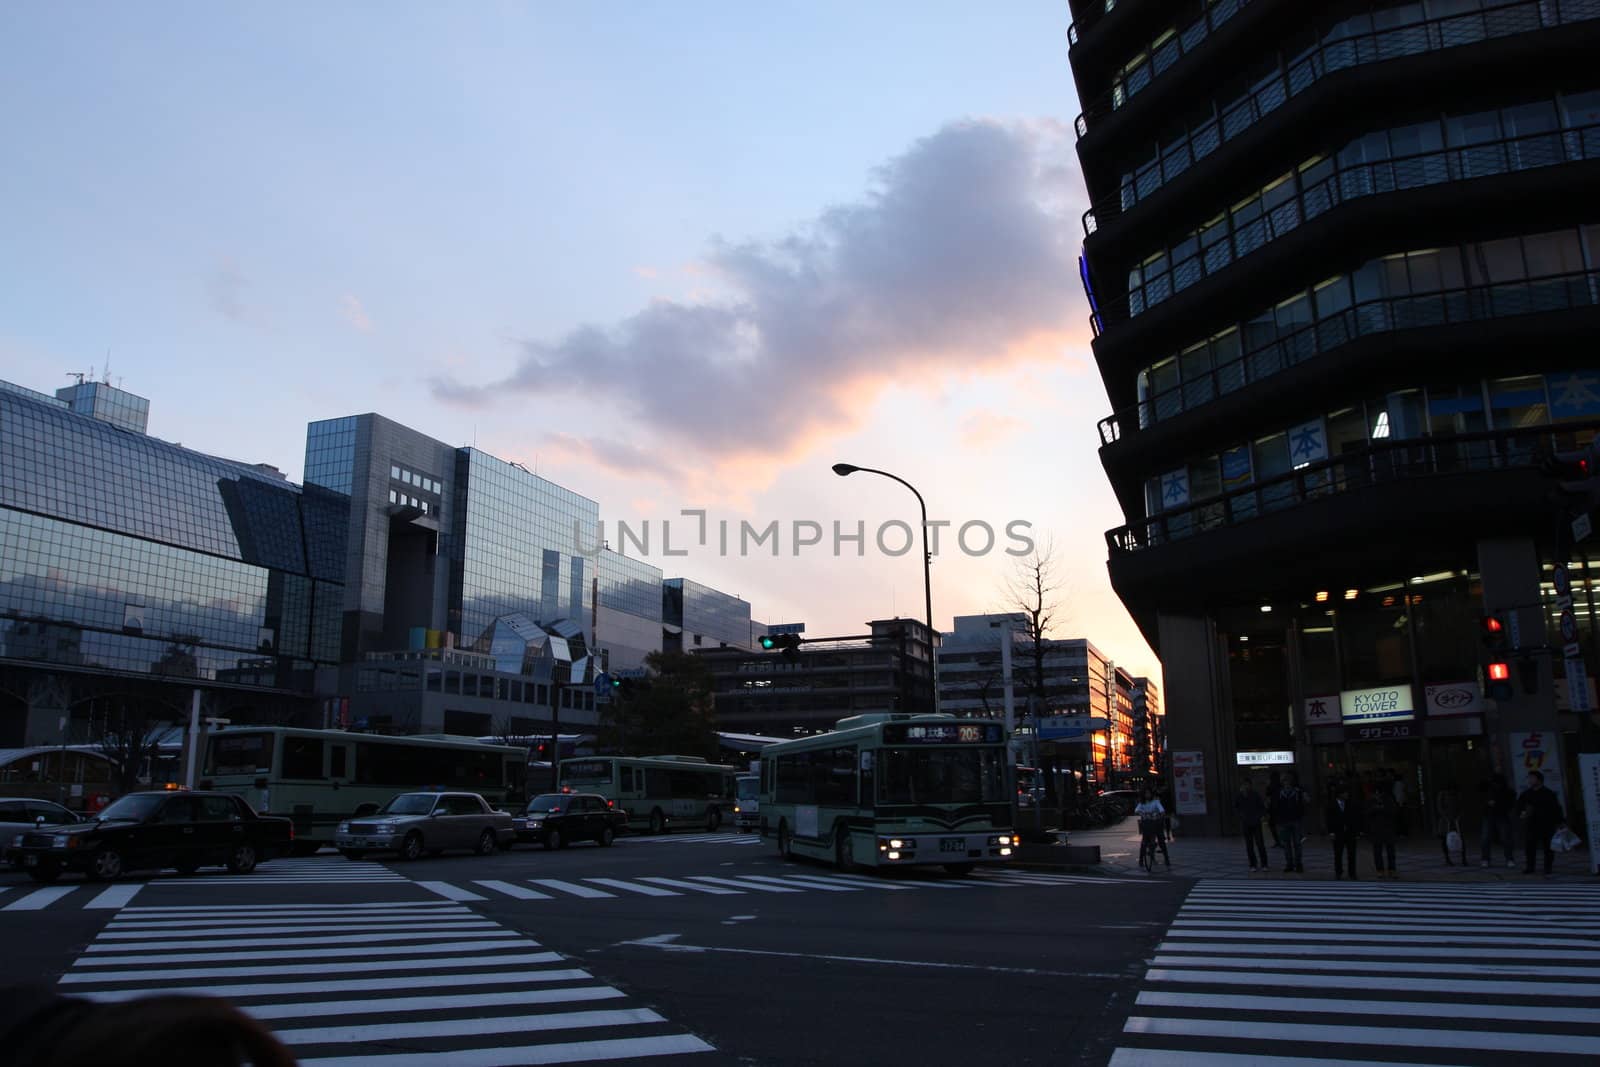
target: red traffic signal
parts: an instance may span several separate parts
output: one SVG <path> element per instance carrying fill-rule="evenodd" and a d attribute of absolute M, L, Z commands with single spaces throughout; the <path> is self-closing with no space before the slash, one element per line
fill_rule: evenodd
<path fill-rule="evenodd" d="M 1510 672 L 1508 664 L 1504 662 L 1491 662 L 1487 668 L 1487 675 L 1492 682 L 1504 681 L 1508 681 L 1510 677 Z"/>
<path fill-rule="evenodd" d="M 1485 670 L 1487 682 L 1486 687 L 1486 695 L 1497 702 L 1510 701 L 1514 694 L 1509 664 L 1501 661 L 1487 663 Z"/>
<path fill-rule="evenodd" d="M 1498 650 L 1508 648 L 1509 631 L 1505 618 L 1499 612 L 1481 617 L 1481 632 L 1484 645 L 1488 648 Z"/>

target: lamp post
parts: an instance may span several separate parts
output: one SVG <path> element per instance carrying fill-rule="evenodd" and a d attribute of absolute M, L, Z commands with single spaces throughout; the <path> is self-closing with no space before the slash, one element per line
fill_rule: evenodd
<path fill-rule="evenodd" d="M 858 472 L 877 474 L 897 482 L 911 491 L 918 501 L 921 512 L 925 597 L 925 622 L 928 632 L 932 691 L 931 708 L 937 714 L 939 707 L 938 671 L 931 604 L 931 553 L 928 546 L 928 529 L 926 505 L 922 496 L 914 486 L 898 476 L 883 470 L 861 467 L 845 463 L 836 463 L 831 468 L 836 475 L 843 477 Z"/>

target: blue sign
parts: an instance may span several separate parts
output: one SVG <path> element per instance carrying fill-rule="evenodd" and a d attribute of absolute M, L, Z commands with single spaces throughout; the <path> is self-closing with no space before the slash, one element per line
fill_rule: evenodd
<path fill-rule="evenodd" d="M 1550 401 L 1550 415 L 1553 420 L 1600 417 L 1600 372 L 1575 372 L 1568 374 L 1546 375 Z"/>
<path fill-rule="evenodd" d="M 601 671 L 596 677 L 593 683 L 596 695 L 602 697 L 608 697 L 610 693 L 611 683 L 611 678 L 609 674 Z"/>
<path fill-rule="evenodd" d="M 795 634 L 801 634 L 805 632 L 805 623 L 793 623 L 791 624 L 776 624 L 767 626 L 767 634 L 770 636 L 775 636 Z"/>

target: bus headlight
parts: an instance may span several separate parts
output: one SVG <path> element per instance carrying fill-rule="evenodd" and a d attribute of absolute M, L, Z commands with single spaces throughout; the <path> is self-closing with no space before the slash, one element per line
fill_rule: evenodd
<path fill-rule="evenodd" d="M 1012 853 L 1012 849 L 1008 847 L 1003 847 L 999 849 L 999 855 L 1003 857 L 1010 856 Z"/>
<path fill-rule="evenodd" d="M 991 846 L 998 846 L 1005 847 L 1016 843 L 1011 835 L 1000 835 L 990 839 Z"/>
<path fill-rule="evenodd" d="M 890 860 L 899 860 L 902 854 L 898 851 L 889 851 L 886 856 Z"/>
<path fill-rule="evenodd" d="M 338 824 L 337 833 L 346 834 L 349 832 L 349 821 L 343 821 Z"/>

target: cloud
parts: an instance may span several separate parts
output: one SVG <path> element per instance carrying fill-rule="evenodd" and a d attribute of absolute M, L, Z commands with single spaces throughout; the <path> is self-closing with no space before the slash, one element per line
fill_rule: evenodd
<path fill-rule="evenodd" d="M 364 333 L 371 333 L 374 327 L 372 322 L 360 300 L 352 294 L 346 294 L 341 297 L 340 304 L 342 316 L 355 329 Z"/>
<path fill-rule="evenodd" d="M 516 393 L 584 393 L 597 381 L 616 383 L 615 400 L 647 433 L 716 462 L 794 451 L 820 435 L 850 432 L 864 422 L 877 395 L 891 385 L 931 381 L 943 374 L 980 372 L 1024 360 L 1057 359 L 1064 344 L 1085 334 L 1076 262 L 1082 196 L 1071 179 L 1071 138 L 1057 124 L 972 120 L 947 124 L 877 170 L 860 200 L 824 210 L 814 220 L 772 241 L 713 241 L 700 262 L 722 294 L 695 301 L 657 300 L 619 323 L 583 326 L 556 341 L 522 340 L 522 359 L 508 378 L 481 384 L 438 378 L 432 385 L 438 398 L 467 406 L 486 406 Z"/>
<path fill-rule="evenodd" d="M 206 287 L 209 301 L 213 309 L 224 316 L 238 322 L 245 322 L 248 316 L 242 297 L 248 283 L 235 260 L 226 259 L 214 267 L 207 279 Z"/>
<path fill-rule="evenodd" d="M 568 457 L 581 460 L 615 473 L 627 476 L 650 475 L 671 483 L 678 481 L 682 473 L 677 467 L 655 455 L 653 451 L 624 442 L 600 438 L 582 437 L 560 432 L 549 432 L 542 437 L 542 445 Z"/>
<path fill-rule="evenodd" d="M 961 442 L 965 447 L 973 449 L 984 449 L 992 446 L 1027 429 L 1028 423 L 1016 417 L 989 412 L 978 412 L 964 419 L 960 426 Z"/>

